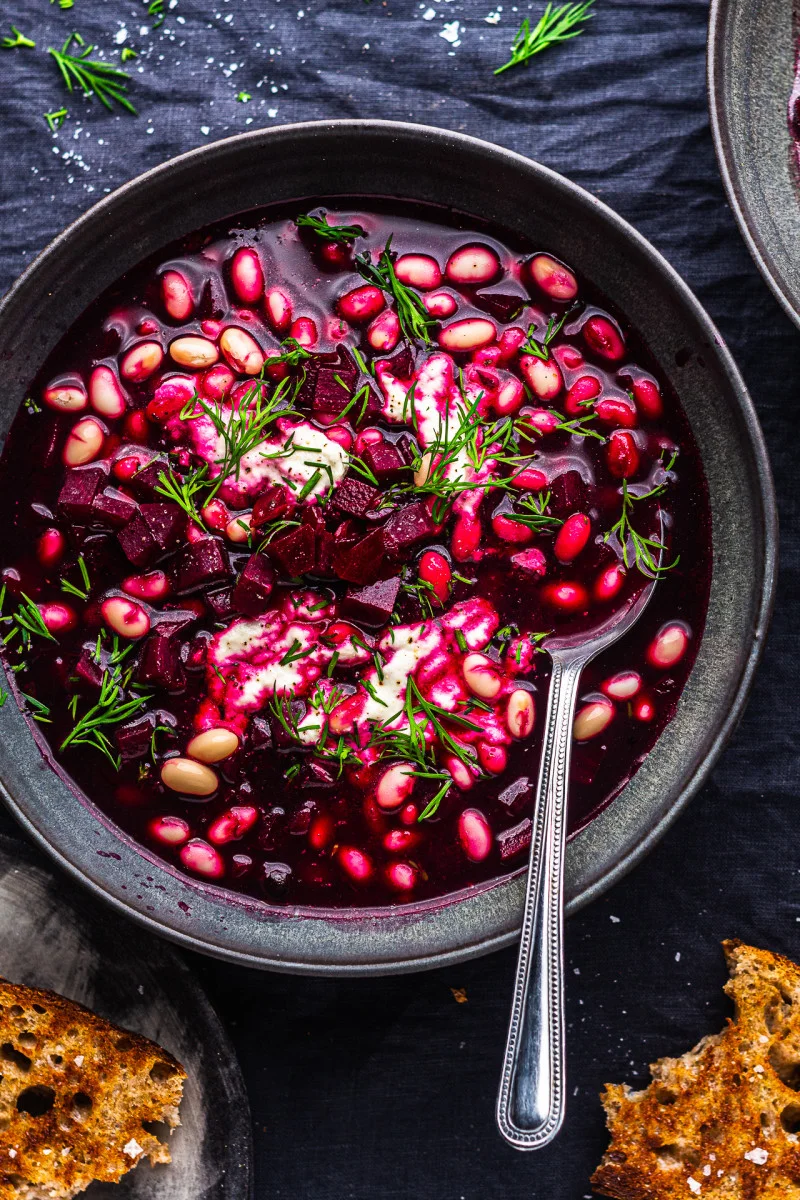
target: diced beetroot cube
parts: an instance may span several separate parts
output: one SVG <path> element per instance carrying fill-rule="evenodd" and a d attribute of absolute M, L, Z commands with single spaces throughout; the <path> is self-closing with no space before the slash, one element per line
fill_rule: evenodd
<path fill-rule="evenodd" d="M 156 544 L 163 552 L 173 548 L 181 539 L 186 520 L 185 515 L 179 505 L 171 502 L 161 503 L 142 503 L 140 512 Z"/>
<path fill-rule="evenodd" d="M 125 761 L 130 761 L 143 757 L 149 753 L 154 726 L 154 722 L 150 714 L 119 726 L 115 732 L 115 741 L 121 758 Z"/>
<path fill-rule="evenodd" d="M 212 635 L 204 630 L 184 646 L 181 657 L 186 669 L 192 672 L 204 670 L 207 658 L 208 645 Z"/>
<path fill-rule="evenodd" d="M 384 541 L 387 553 L 399 556 L 412 546 L 432 535 L 437 529 L 423 501 L 418 501 L 398 509 L 393 512 L 383 528 Z"/>
<path fill-rule="evenodd" d="M 162 456 L 155 456 L 131 478 L 130 483 L 136 494 L 148 498 L 157 498 L 160 494 L 157 489 L 161 482 L 161 474 L 172 478 L 172 472 L 168 460 Z"/>
<path fill-rule="evenodd" d="M 199 603 L 200 612 L 196 611 L 192 602 L 186 602 L 193 607 L 173 608 L 168 607 L 163 611 L 155 616 L 155 623 L 156 631 L 163 636 L 171 637 L 185 630 L 199 619 L 203 612 L 202 602 Z"/>
<path fill-rule="evenodd" d="M 271 557 L 278 562 L 285 574 L 295 578 L 314 569 L 316 554 L 316 541 L 313 529 L 306 525 L 291 529 L 271 541 L 268 548 Z"/>
<path fill-rule="evenodd" d="M 97 466 L 72 469 L 68 471 L 57 502 L 58 514 L 75 521 L 84 520 L 91 516 L 93 503 L 99 488 L 105 484 L 107 474 L 104 468 Z"/>
<path fill-rule="evenodd" d="M 506 860 L 520 854 L 530 846 L 532 833 L 532 822 L 530 818 L 526 817 L 515 826 L 498 834 L 496 838 L 502 860 Z"/>
<path fill-rule="evenodd" d="M 264 554 L 254 554 L 250 558 L 233 590 L 232 601 L 234 608 L 246 615 L 255 617 L 269 609 L 270 597 L 275 580 L 275 570 Z"/>
<path fill-rule="evenodd" d="M 103 677 L 103 666 L 97 661 L 95 648 L 84 647 L 74 668 L 74 673 L 82 685 L 90 689 L 99 691 L 102 685 Z"/>
<path fill-rule="evenodd" d="M 279 485 L 270 485 L 255 501 L 252 512 L 251 523 L 252 528 L 259 528 L 269 522 L 285 515 L 294 504 L 286 489 Z"/>
<path fill-rule="evenodd" d="M 226 580 L 230 574 L 230 566 L 226 550 L 220 540 L 212 536 L 186 545 L 180 552 L 173 565 L 173 573 L 176 590 L 181 593 L 186 593 L 209 587 L 214 584 Z"/>
<path fill-rule="evenodd" d="M 392 613 L 400 587 L 400 577 L 396 576 L 389 579 L 382 580 L 360 589 L 349 588 L 341 604 L 340 612 L 342 617 L 352 620 L 359 624 L 371 627 L 379 627 L 387 621 Z"/>
<path fill-rule="evenodd" d="M 319 369 L 316 375 L 312 404 L 314 410 L 327 414 L 339 414 L 350 402 L 356 390 L 358 374 L 355 368 L 349 369 L 344 367 L 324 366 Z"/>
<path fill-rule="evenodd" d="M 526 775 L 515 780 L 499 793 L 497 799 L 512 814 L 523 808 L 528 801 L 532 801 L 533 789 L 531 780 Z"/>
<path fill-rule="evenodd" d="M 329 577 L 335 574 L 333 567 L 333 558 L 335 543 L 335 539 L 332 533 L 326 531 L 316 538 L 316 559 L 314 569 L 314 574 L 324 577 Z"/>
<path fill-rule="evenodd" d="M 229 587 L 206 593 L 205 600 L 210 610 L 217 619 L 221 619 L 226 617 L 234 611 L 233 594 L 233 589 Z"/>
<path fill-rule="evenodd" d="M 381 484 L 391 483 L 405 477 L 411 477 L 407 466 L 399 449 L 389 441 L 383 441 L 366 447 L 361 456 L 366 467 L 371 471 Z"/>
<path fill-rule="evenodd" d="M 383 573 L 385 559 L 383 529 L 376 529 L 352 546 L 343 546 L 338 541 L 334 548 L 333 567 L 337 576 L 349 582 L 363 585 L 374 583 Z"/>
<path fill-rule="evenodd" d="M 561 516 L 577 510 L 584 511 L 587 502 L 586 491 L 586 486 L 580 473 L 575 470 L 570 470 L 553 479 L 550 485 L 551 496 L 550 509 L 554 515 Z"/>
<path fill-rule="evenodd" d="M 137 512 L 131 520 L 118 532 L 117 539 L 124 553 L 130 562 L 139 567 L 143 567 L 149 565 L 159 553 L 159 548 L 141 513 Z"/>
<path fill-rule="evenodd" d="M 137 502 L 114 487 L 107 487 L 95 496 L 92 506 L 92 513 L 93 519 L 102 520 L 111 525 L 122 526 L 135 515 L 138 508 Z"/>
<path fill-rule="evenodd" d="M 413 464 L 415 460 L 419 456 L 415 441 L 409 433 L 402 433 L 394 444 L 396 448 L 401 455 L 404 463 L 408 466 Z"/>
<path fill-rule="evenodd" d="M 408 345 L 404 344 L 392 356 L 379 360 L 388 366 L 394 376 L 401 379 L 406 380 L 410 379 L 415 369 L 415 363 L 413 353 Z"/>
<path fill-rule="evenodd" d="M 326 527 L 324 515 L 319 505 L 305 505 L 301 521 L 302 525 L 307 526 L 318 536 L 325 532 Z"/>
<path fill-rule="evenodd" d="M 379 490 L 363 480 L 355 476 L 350 475 L 344 478 L 333 493 L 331 503 L 341 510 L 354 516 L 362 517 L 374 507 L 379 497 Z"/>
<path fill-rule="evenodd" d="M 482 289 L 474 294 L 475 305 L 488 313 L 502 323 L 507 323 L 513 321 L 530 301 L 527 294 L 521 285 L 515 285 L 513 281 L 507 279 L 491 287 Z"/>
<path fill-rule="evenodd" d="M 173 691 L 179 690 L 185 686 L 185 676 L 180 657 L 180 649 L 178 641 L 175 637 L 167 636 L 160 632 L 155 632 L 148 637 L 142 652 L 137 675 L 139 682 Z"/>

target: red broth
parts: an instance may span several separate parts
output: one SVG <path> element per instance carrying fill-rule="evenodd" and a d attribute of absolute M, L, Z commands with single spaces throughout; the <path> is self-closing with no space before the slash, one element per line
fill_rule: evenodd
<path fill-rule="evenodd" d="M 569 829 L 584 827 L 628 782 L 673 715 L 701 638 L 711 576 L 710 520 L 702 465 L 680 406 L 634 330 L 578 274 L 536 245 L 441 210 L 401 204 L 337 200 L 254 212 L 189 237 L 131 271 L 89 308 L 52 353 L 13 424 L 0 465 L 5 652 L 26 705 L 65 772 L 120 826 L 186 874 L 276 903 L 333 906 L 396 904 L 440 894 L 514 871 L 524 864 L 550 669 L 539 643 L 548 632 L 588 629 L 612 615 L 660 567 L 655 597 L 636 629 L 586 670 L 576 717 Z"/>

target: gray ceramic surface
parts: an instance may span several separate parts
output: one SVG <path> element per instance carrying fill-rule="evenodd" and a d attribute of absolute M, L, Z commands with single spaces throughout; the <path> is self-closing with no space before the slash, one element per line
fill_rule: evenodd
<path fill-rule="evenodd" d="M 168 1049 L 184 1066 L 188 1075 L 181 1107 L 181 1124 L 169 1140 L 172 1164 L 153 1167 L 143 1161 L 118 1184 L 93 1184 L 86 1196 L 92 1200 L 249 1200 L 252 1193 L 251 1134 L 248 1102 L 234 1052 L 210 1004 L 184 964 L 163 944 L 129 926 L 107 909 L 99 911 L 85 892 L 66 887 L 63 879 L 54 877 L 46 860 L 20 841 L 0 836 L 0 976 L 16 983 L 53 990 L 87 1007 L 121 1027 L 142 1034 Z"/>
<path fill-rule="evenodd" d="M 714 564 L 707 624 L 698 657 L 674 719 L 629 785 L 609 807 L 569 843 L 565 890 L 571 911 L 598 895 L 646 853 L 706 778 L 743 707 L 763 642 L 775 583 L 776 521 L 770 472 L 757 419 L 734 363 L 703 309 L 664 259 L 630 226 L 582 189 L 534 162 L 481 141 L 433 128 L 378 121 L 305 123 L 246 134 L 190 152 L 142 176 L 104 199 L 56 240 L 31 266 L 0 307 L 0 436 L 5 434 L 34 372 L 71 323 L 99 293 L 142 258 L 198 226 L 268 202 L 316 195 L 394 195 L 456 207 L 517 231 L 575 265 L 635 322 L 681 398 L 706 465 L 713 519 Z M 524 883 L 520 875 L 429 902 L 388 910 L 280 910 L 183 877 L 125 836 L 48 764 L 38 732 L 11 702 L 0 711 L 0 777 L 7 802 L 30 833 L 83 882 L 120 909 L 184 945 L 254 966 L 297 972 L 359 974 L 414 970 L 453 962 L 509 944 L 518 934 Z"/>
<path fill-rule="evenodd" d="M 788 315 L 800 326 L 800 197 L 787 116 L 794 79 L 795 32 L 792 0 L 711 0 L 708 45 L 708 85 L 711 122 L 719 164 L 730 203 L 753 258 Z"/>

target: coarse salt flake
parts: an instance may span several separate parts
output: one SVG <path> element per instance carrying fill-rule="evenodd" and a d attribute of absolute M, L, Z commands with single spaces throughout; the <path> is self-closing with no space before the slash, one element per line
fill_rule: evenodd
<path fill-rule="evenodd" d="M 692 1177 L 687 1178 L 687 1183 L 691 1192 L 696 1195 L 700 1194 L 701 1190 L 701 1184 L 696 1180 Z"/>
<path fill-rule="evenodd" d="M 74 1064 L 78 1067 L 82 1067 L 82 1066 L 86 1058 L 82 1055 L 74 1057 Z"/>
<path fill-rule="evenodd" d="M 123 1153 L 129 1157 L 134 1158 L 140 1155 L 144 1152 L 143 1147 L 132 1137 L 129 1142 L 123 1147 Z"/>
<path fill-rule="evenodd" d="M 764 1165 L 767 1161 L 768 1157 L 768 1153 L 764 1148 L 757 1147 L 743 1154 L 745 1159 L 752 1162 L 757 1165 Z"/>

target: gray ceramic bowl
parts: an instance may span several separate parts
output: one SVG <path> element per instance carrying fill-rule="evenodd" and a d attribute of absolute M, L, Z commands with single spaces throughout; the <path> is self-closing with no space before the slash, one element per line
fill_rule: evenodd
<path fill-rule="evenodd" d="M 706 778 L 743 708 L 762 645 L 771 605 L 775 570 L 776 520 L 769 466 L 757 420 L 736 366 L 700 305 L 661 256 L 625 222 L 583 190 L 534 162 L 483 142 L 437 129 L 389 122 L 347 121 L 305 124 L 245 134 L 190 152 L 148 173 L 105 198 L 51 244 L 18 282 L 0 308 L 0 434 L 5 435 L 31 377 L 70 324 L 99 293 L 139 260 L 196 227 L 267 202 L 325 194 L 397 196 L 453 206 L 538 239 L 542 245 L 581 269 L 639 328 L 683 402 L 706 466 L 713 517 L 714 565 L 706 632 L 676 716 L 628 787 L 568 848 L 566 888 L 571 911 L 598 895 L 647 852 Z M 25 827 L 60 863 L 105 899 L 141 922 L 189 947 L 254 966 L 297 972 L 359 974 L 414 970 L 449 963 L 507 945 L 518 935 L 524 879 L 515 877 L 397 910 L 300 911 L 272 908 L 184 878 L 127 837 L 50 767 L 37 733 L 13 703 L 0 710 L 0 777 L 6 801 Z"/>
<path fill-rule="evenodd" d="M 731 206 L 750 251 L 760 271 L 791 319 L 800 326 L 800 196 L 788 122 L 788 104 L 794 81 L 795 21 L 792 0 L 711 0 L 708 45 L 708 87 L 711 122 L 720 169 Z"/>

